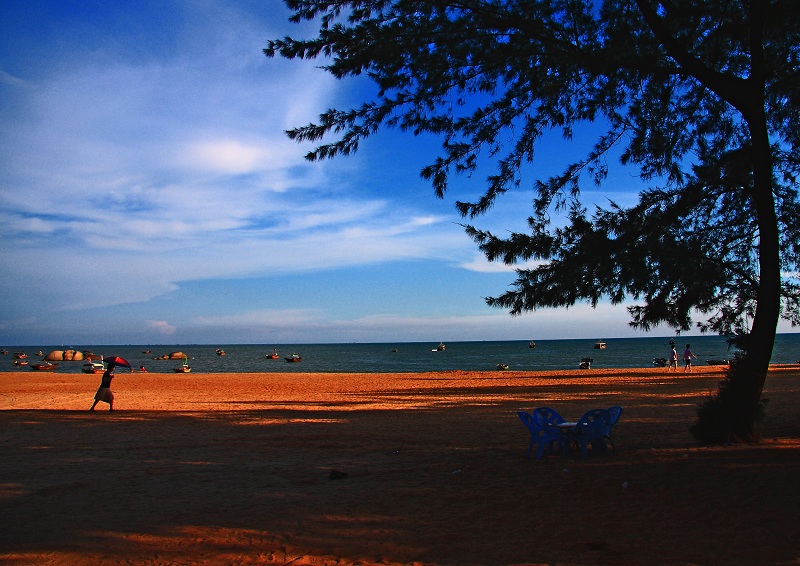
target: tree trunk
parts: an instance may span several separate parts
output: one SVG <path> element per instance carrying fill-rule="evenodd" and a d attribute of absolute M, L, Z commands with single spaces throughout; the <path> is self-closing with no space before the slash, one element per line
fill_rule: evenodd
<path fill-rule="evenodd" d="M 765 90 L 762 35 L 765 12 L 764 3 L 751 3 L 750 39 L 751 45 L 751 74 L 747 82 L 747 93 L 739 100 L 745 103 L 739 108 L 749 127 L 752 147 L 753 186 L 751 197 L 758 227 L 759 279 L 756 310 L 751 331 L 742 345 L 745 351 L 745 357 L 732 365 L 715 398 L 709 399 L 699 412 L 699 422 L 691 429 L 697 438 L 708 441 L 722 441 L 741 440 L 755 442 L 760 436 L 758 428 L 763 412 L 761 397 L 768 371 L 780 313 L 780 260 L 779 235 L 772 183 L 772 160 L 765 109 Z"/>
<path fill-rule="evenodd" d="M 751 331 L 745 343 L 745 357 L 733 370 L 729 378 L 741 382 L 733 389 L 740 398 L 736 404 L 742 411 L 741 421 L 731 435 L 749 441 L 757 441 L 759 437 L 758 425 L 761 415 L 761 396 L 767 375 L 775 339 L 780 312 L 780 260 L 779 235 L 772 186 L 772 171 L 770 150 L 765 117 L 761 123 L 750 127 L 753 144 L 754 191 L 752 195 L 759 233 L 759 283 L 755 315 Z"/>

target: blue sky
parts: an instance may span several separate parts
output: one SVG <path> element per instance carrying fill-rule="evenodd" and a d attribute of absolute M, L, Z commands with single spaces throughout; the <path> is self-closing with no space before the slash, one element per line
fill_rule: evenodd
<path fill-rule="evenodd" d="M 486 306 L 482 297 L 501 293 L 515 277 L 506 266 L 487 264 L 461 228 L 453 203 L 481 191 L 483 177 L 457 179 L 446 199 L 438 200 L 418 172 L 436 152 L 437 142 L 388 130 L 367 141 L 356 155 L 312 165 L 302 158 L 310 148 L 288 140 L 283 130 L 310 122 L 326 108 L 354 105 L 369 86 L 359 81 L 337 82 L 312 63 L 267 59 L 261 52 L 270 37 L 311 35 L 314 29 L 288 23 L 289 12 L 279 0 L 128 2 L 2 0 L 0 10 L 0 254 L 3 266 L 0 282 L 0 344 L 46 344 L 375 342 L 619 337 L 643 335 L 630 329 L 624 306 L 546 310 L 519 317 Z M 532 195 L 521 192 L 508 195 L 477 225 L 499 231 L 522 229 Z M 589 189 L 589 198 L 630 203 L 641 186 L 624 171 L 610 189 Z M 550 167 L 566 148 L 556 143 L 541 147 L 542 168 Z"/>

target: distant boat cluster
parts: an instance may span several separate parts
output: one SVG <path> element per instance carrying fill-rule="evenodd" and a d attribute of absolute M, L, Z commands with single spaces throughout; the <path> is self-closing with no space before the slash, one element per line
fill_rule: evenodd
<path fill-rule="evenodd" d="M 188 362 L 188 356 L 181 351 L 176 351 L 155 357 L 154 360 L 182 359 L 182 365 L 173 368 L 174 373 L 190 373 L 192 369 Z M 103 373 L 106 368 L 100 355 L 100 361 L 93 361 L 97 356 L 86 351 L 87 362 L 83 365 L 82 372 L 94 374 Z M 30 365 L 31 370 L 42 371 L 55 371 L 58 364 L 46 361 Z M 24 352 L 14 352 L 15 365 L 28 365 L 27 356 Z M 283 357 L 287 363 L 298 363 L 302 361 L 302 356 L 296 353 Z M 591 368 L 592 358 L 582 358 L 579 366 L 582 370 Z M 266 358 L 272 360 L 281 359 L 276 348 L 270 353 L 265 354 Z M 446 352 L 446 346 L 441 340 L 438 345 L 430 351 L 434 352 Z M 495 365 L 497 370 L 504 371 L 509 369 L 509 363 L 501 362 Z M 229 355 L 223 348 L 217 348 L 214 353 L 221 358 Z M 606 349 L 606 343 L 599 339 L 593 346 L 597 349 Z M 528 349 L 536 349 L 536 343 L 531 340 L 528 344 Z M 142 350 L 143 354 L 149 355 L 151 350 Z M 143 365 L 139 371 L 147 371 Z M 8 350 L 2 350 L 0 353 L 7 354 Z M 397 352 L 398 348 L 394 348 L 392 352 Z M 39 355 L 44 355 L 40 350 Z"/>
<path fill-rule="evenodd" d="M 667 337 L 640 338 L 536 340 L 438 342 L 301 344 L 269 345 L 247 344 L 163 346 L 114 346 L 114 353 L 130 361 L 131 372 L 186 373 L 208 372 L 219 373 L 265 373 L 289 371 L 289 364 L 304 372 L 343 373 L 354 371 L 372 373 L 417 372 L 465 370 L 470 371 L 529 371 L 575 369 L 664 367 L 676 339 Z M 41 349 L 37 346 L 0 348 L 0 371 L 18 371 L 24 368 L 39 372 L 100 374 L 107 366 L 102 355 L 93 353 L 91 347 L 78 349 L 53 346 Z M 694 352 L 709 366 L 726 366 L 736 357 L 723 336 L 691 337 Z M 800 333 L 778 334 L 772 360 L 776 364 L 799 364 Z M 95 346 L 94 351 L 102 351 L 109 346 Z"/>

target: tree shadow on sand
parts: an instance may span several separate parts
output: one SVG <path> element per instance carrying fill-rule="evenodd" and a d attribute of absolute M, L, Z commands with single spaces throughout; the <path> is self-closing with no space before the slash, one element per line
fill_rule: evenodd
<path fill-rule="evenodd" d="M 634 380 L 624 385 L 482 386 L 468 390 L 454 386 L 414 391 L 384 391 L 319 405 L 283 403 L 226 411 L 117 411 L 110 413 L 35 410 L 1 411 L 0 514 L 0 559 L 9 564 L 64 563 L 77 559 L 98 564 L 169 562 L 212 564 L 271 562 L 313 564 L 362 563 L 512 564 L 516 563 L 669 564 L 687 563 L 788 564 L 800 557 L 800 530 L 795 515 L 800 503 L 795 484 L 800 455 L 795 410 L 800 395 L 795 380 L 774 384 L 774 419 L 766 424 L 793 438 L 772 438 L 758 446 L 700 447 L 687 433 L 706 386 L 649 387 Z M 615 433 L 618 453 L 584 460 L 551 456 L 537 462 L 523 457 L 528 435 L 514 411 L 547 404 L 574 418 L 589 407 L 622 404 L 626 409 Z M 330 470 L 342 471 L 347 476 L 331 480 Z"/>

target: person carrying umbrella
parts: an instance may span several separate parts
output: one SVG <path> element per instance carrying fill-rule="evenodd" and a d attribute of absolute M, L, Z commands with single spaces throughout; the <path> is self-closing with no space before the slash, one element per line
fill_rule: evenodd
<path fill-rule="evenodd" d="M 105 402 L 109 404 L 109 411 L 114 411 L 113 406 L 114 396 L 111 390 L 111 382 L 114 376 L 115 365 L 110 363 L 102 375 L 101 383 L 95 395 L 90 411 L 94 410 L 96 405 L 101 401 Z"/>
<path fill-rule="evenodd" d="M 107 367 L 101 378 L 101 383 L 95 395 L 90 411 L 94 410 L 98 402 L 102 401 L 109 404 L 109 411 L 114 411 L 113 404 L 114 396 L 111 390 L 111 382 L 114 377 L 114 370 L 117 364 L 130 367 L 130 364 L 124 359 L 114 356 L 115 357 L 103 360 L 107 362 Z"/>

